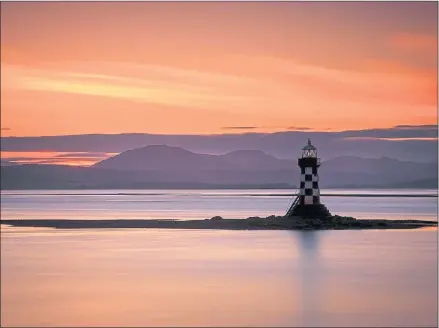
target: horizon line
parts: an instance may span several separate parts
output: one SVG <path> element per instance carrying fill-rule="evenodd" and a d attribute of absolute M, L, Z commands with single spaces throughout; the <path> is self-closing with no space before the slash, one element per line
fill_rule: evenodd
<path fill-rule="evenodd" d="M 361 129 L 343 130 L 333 129 L 335 130 L 325 129 L 322 130 L 309 128 L 289 129 L 277 131 L 271 131 L 267 132 L 259 131 L 251 131 L 245 132 L 242 130 L 248 130 L 238 127 L 230 128 L 225 128 L 223 129 L 235 130 L 240 132 L 216 133 L 198 133 L 194 134 L 188 133 L 159 133 L 137 132 L 102 133 L 98 132 L 94 133 L 72 134 L 42 135 L 38 135 L 4 136 L 0 134 L 0 138 L 31 138 L 54 137 L 90 136 L 97 135 L 144 135 L 167 136 L 211 136 L 234 135 L 253 135 L 264 134 L 293 133 L 299 133 L 303 134 L 310 133 L 337 133 L 354 132 L 365 131 L 388 130 L 392 129 L 405 130 L 420 128 L 439 129 L 437 124 L 410 125 L 404 124 L 388 127 L 382 127 Z M 1 131 L 10 131 L 10 128 L 1 128 Z M 249 130 L 254 130 L 258 127 L 249 127 Z"/>

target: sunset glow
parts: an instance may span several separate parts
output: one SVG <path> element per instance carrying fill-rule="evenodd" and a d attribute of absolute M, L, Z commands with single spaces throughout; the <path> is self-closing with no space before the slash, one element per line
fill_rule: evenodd
<path fill-rule="evenodd" d="M 73 153 L 61 152 L 44 151 L 26 152 L 8 152 L 2 151 L 1 156 L 2 160 L 8 161 L 15 164 L 51 164 L 75 166 L 90 166 L 111 156 L 117 155 L 119 153 L 98 153 L 86 152 L 88 153 L 80 152 Z"/>
<path fill-rule="evenodd" d="M 172 3 L 168 2 L 120 3 L 17 3 L 1 3 L 1 66 L 1 118 L 2 136 L 28 136 L 96 133 L 122 133 L 203 134 L 286 131 L 292 126 L 315 130 L 341 130 L 391 127 L 400 124 L 437 124 L 437 3 L 324 3 L 320 2 L 260 3 Z"/>

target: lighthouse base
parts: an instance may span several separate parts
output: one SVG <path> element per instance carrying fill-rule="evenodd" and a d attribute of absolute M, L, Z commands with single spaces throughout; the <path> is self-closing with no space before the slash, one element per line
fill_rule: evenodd
<path fill-rule="evenodd" d="M 321 204 L 307 205 L 303 205 L 297 204 L 289 214 L 288 217 L 299 217 L 313 219 L 324 219 L 329 218 L 332 216 L 328 209 L 327 209 L 325 205 Z"/>

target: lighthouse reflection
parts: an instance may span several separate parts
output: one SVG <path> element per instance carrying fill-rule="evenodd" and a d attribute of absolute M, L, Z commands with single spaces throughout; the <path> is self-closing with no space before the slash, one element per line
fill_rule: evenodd
<path fill-rule="evenodd" d="M 322 324 L 319 320 L 320 315 L 323 310 L 321 302 L 324 298 L 323 273 L 322 262 L 319 257 L 319 245 L 323 236 L 323 232 L 319 231 L 302 231 L 294 234 L 297 242 L 300 255 L 299 260 L 300 290 L 299 288 L 300 300 L 300 326 L 317 326 Z"/>

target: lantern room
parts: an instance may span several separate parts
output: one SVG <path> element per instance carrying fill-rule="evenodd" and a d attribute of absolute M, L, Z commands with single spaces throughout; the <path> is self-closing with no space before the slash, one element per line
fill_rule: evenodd
<path fill-rule="evenodd" d="M 311 143 L 311 141 L 308 137 L 308 144 L 304 147 L 302 149 L 302 158 L 317 158 L 317 150 Z"/>

